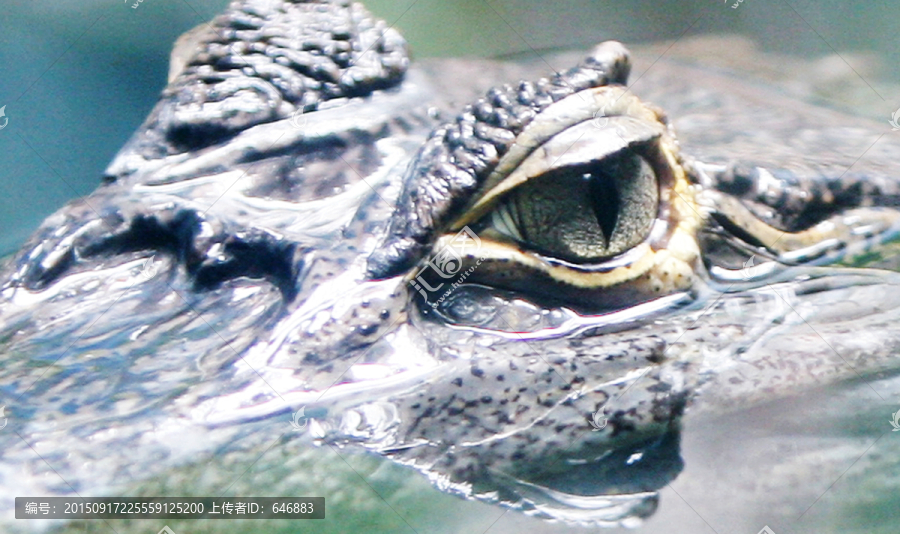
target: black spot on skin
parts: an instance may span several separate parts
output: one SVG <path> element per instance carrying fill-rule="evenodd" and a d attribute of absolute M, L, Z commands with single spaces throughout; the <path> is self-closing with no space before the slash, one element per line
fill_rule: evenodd
<path fill-rule="evenodd" d="M 416 403 L 411 406 L 412 409 L 417 410 L 421 407 L 420 403 Z"/>
<path fill-rule="evenodd" d="M 357 328 L 358 334 L 365 337 L 370 336 L 377 332 L 378 327 L 374 324 L 369 324 L 367 325 L 361 326 Z"/>
<path fill-rule="evenodd" d="M 482 378 L 485 374 L 483 370 L 479 368 L 474 367 L 472 368 L 471 369 L 471 374 L 476 377 L 478 378 Z"/>
<path fill-rule="evenodd" d="M 319 357 L 319 356 L 313 353 L 311 353 L 306 355 L 303 359 L 303 363 L 313 364 L 317 364 L 322 363 L 322 361 Z"/>
<path fill-rule="evenodd" d="M 497 381 L 499 382 L 503 382 L 505 380 L 504 375 L 498 375 L 496 378 Z"/>
<path fill-rule="evenodd" d="M 484 396 L 481 398 L 481 402 L 487 404 L 492 402 L 492 397 L 488 396 Z"/>
<path fill-rule="evenodd" d="M 658 364 L 663 362 L 665 359 L 664 354 L 666 349 L 666 345 L 664 341 L 661 342 L 652 347 L 650 353 L 646 358 L 652 363 Z"/>
<path fill-rule="evenodd" d="M 462 379 L 458 377 L 451 382 L 451 383 L 457 386 L 457 387 L 461 387 L 462 385 Z"/>

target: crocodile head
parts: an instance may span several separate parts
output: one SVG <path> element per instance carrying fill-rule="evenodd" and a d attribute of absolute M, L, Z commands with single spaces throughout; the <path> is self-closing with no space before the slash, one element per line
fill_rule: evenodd
<path fill-rule="evenodd" d="M 894 168 L 882 164 L 898 146 L 881 147 L 878 159 L 849 168 L 858 152 L 822 115 L 799 133 L 823 154 L 799 152 L 788 143 L 798 127 L 789 115 L 769 116 L 765 97 L 735 94 L 742 116 L 711 117 L 683 70 L 648 70 L 649 93 L 690 115 L 678 132 L 662 109 L 642 101 L 628 85 L 631 60 L 622 44 L 604 42 L 566 71 L 538 79 L 530 68 L 493 65 L 485 78 L 509 83 L 487 90 L 445 77 L 451 66 L 410 68 L 403 38 L 357 5 L 342 1 L 297 3 L 245 1 L 181 41 L 169 85 L 147 120 L 111 163 L 99 190 L 52 215 L 5 268 L 0 309 L 1 385 L 19 440 L 4 432 L 4 463 L 30 466 L 22 493 L 68 492 L 41 476 L 28 444 L 73 488 L 106 488 L 211 451 L 264 448 L 279 437 L 334 446 L 356 444 L 424 472 L 441 488 L 571 521 L 612 525 L 652 513 L 656 490 L 679 473 L 678 431 L 684 411 L 723 410 L 884 369 L 897 342 L 896 307 L 882 295 L 897 282 L 889 246 L 900 228 Z M 87 477 L 83 467 L 100 449 L 106 462 Z M 754 120 L 759 132 L 728 132 L 744 120 Z M 175 436 L 190 436 L 189 444 L 172 447 Z M 835 313 L 836 303 L 848 301 L 855 307 Z"/>

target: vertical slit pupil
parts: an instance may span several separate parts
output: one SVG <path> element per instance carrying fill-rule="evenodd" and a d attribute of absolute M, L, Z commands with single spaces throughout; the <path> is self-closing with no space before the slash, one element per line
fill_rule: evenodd
<path fill-rule="evenodd" d="M 593 173 L 586 173 L 582 176 L 588 183 L 589 202 L 606 241 L 605 245 L 609 246 L 618 218 L 620 207 L 620 198 L 615 179 L 603 173 L 598 175 Z"/>

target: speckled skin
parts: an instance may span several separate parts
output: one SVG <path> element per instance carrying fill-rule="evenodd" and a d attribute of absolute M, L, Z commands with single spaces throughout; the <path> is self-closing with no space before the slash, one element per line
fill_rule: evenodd
<path fill-rule="evenodd" d="M 510 85 L 461 91 L 454 63 L 409 70 L 403 39 L 354 3 L 249 1 L 236 2 L 212 26 L 201 47 L 167 88 L 147 120 L 110 165 L 101 188 L 48 218 L 1 274 L 0 334 L 5 352 L 49 359 L 61 372 L 46 374 L 23 358 L 9 360 L 0 379 L 15 403 L 24 436 L 87 435 L 104 430 L 109 410 L 125 421 L 146 406 L 158 406 L 158 417 L 189 420 L 214 428 L 233 428 L 307 406 L 317 439 L 332 444 L 356 443 L 424 471 L 442 488 L 525 506 L 503 476 L 562 489 L 574 469 L 614 452 L 648 449 L 647 443 L 677 432 L 680 418 L 703 384 L 715 384 L 708 395 L 725 404 L 759 397 L 761 381 L 782 392 L 798 380 L 777 366 L 754 377 L 732 366 L 718 373 L 714 357 L 737 363 L 745 352 L 765 358 L 765 335 L 789 313 L 771 315 L 772 301 L 761 292 L 770 284 L 792 284 L 792 298 L 825 298 L 830 288 L 897 283 L 886 275 L 776 269 L 724 286 L 714 268 L 738 268 L 753 251 L 772 256 L 793 251 L 753 240 L 762 225 L 799 232 L 854 208 L 893 207 L 899 192 L 896 175 L 874 165 L 849 176 L 808 166 L 778 173 L 774 183 L 751 162 L 704 168 L 677 139 L 677 114 L 652 113 L 666 134 L 666 160 L 682 174 L 672 180 L 670 232 L 653 245 L 656 267 L 628 281 L 548 291 L 549 278 L 492 286 L 491 279 L 516 264 L 497 258 L 435 306 L 409 284 L 529 121 L 556 102 L 586 90 L 627 82 L 630 63 L 619 45 L 599 49 L 563 74 L 517 81 L 535 69 L 495 65 L 489 71 Z M 845 228 L 884 223 L 868 233 L 844 234 L 843 244 L 877 245 L 897 221 L 894 211 L 857 211 Z M 789 356 L 811 371 L 801 381 L 837 380 L 851 375 L 828 354 L 809 349 Z M 96 442 L 74 440 L 57 469 L 79 480 L 79 461 Z M 793 256 L 792 263 L 850 261 L 836 254 Z M 868 348 L 886 357 L 897 337 L 888 331 Z M 717 194 L 742 201 L 753 218 L 735 216 Z M 651 491 L 661 483 L 641 480 L 608 492 Z M 136 270 L 151 255 L 158 263 L 158 275 L 141 278 Z M 853 371 L 880 368 L 884 359 L 858 362 Z M 128 451 L 111 455 L 122 470 L 130 469 Z M 608 421 L 602 429 L 591 429 L 593 413 Z M 666 480 L 677 473 L 677 464 L 656 474 Z M 80 377 L 87 357 L 97 368 Z M 100 447 L 124 449 L 113 437 Z M 900 153 L 895 141 L 882 156 Z M 817 240 L 834 237 L 820 228 Z"/>

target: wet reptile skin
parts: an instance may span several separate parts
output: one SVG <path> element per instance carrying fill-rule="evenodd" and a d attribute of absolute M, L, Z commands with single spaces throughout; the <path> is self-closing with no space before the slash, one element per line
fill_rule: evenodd
<path fill-rule="evenodd" d="M 608 43 L 587 54 L 552 59 L 570 62 L 555 75 L 544 61 L 517 65 L 483 62 L 474 68 L 485 75 L 466 85 L 465 66 L 455 62 L 410 65 L 402 37 L 354 3 L 247 1 L 235 3 L 199 37 L 199 47 L 176 73 L 147 120 L 107 168 L 101 188 L 50 216 L 2 271 L 0 301 L 0 384 L 14 433 L 3 432 L 3 466 L 26 475 L 3 474 L 2 487 L 21 484 L 17 494 L 99 493 L 211 451 L 260 449 L 285 432 L 290 413 L 303 406 L 310 423 L 302 438 L 329 445 L 356 444 L 424 472 L 442 489 L 589 524 L 612 524 L 653 513 L 655 490 L 678 474 L 677 433 L 684 412 L 723 411 L 822 384 L 838 382 L 889 369 L 899 341 L 896 303 L 884 297 L 898 283 L 891 248 L 898 226 L 897 140 L 885 138 L 870 123 L 799 103 L 775 108 L 780 93 L 710 76 L 706 85 L 691 67 L 629 59 L 621 45 Z M 494 256 L 440 302 L 411 285 L 445 238 L 455 235 L 499 164 L 518 148 L 528 127 L 566 102 L 610 89 L 631 108 L 609 118 L 624 149 L 659 143 L 659 160 L 672 165 L 671 190 L 660 187 L 667 204 L 665 235 L 652 245 L 652 270 L 621 283 L 573 268 L 522 266 L 516 256 Z M 608 503 L 574 518 L 563 501 L 538 494 L 546 487 L 564 494 L 633 496 L 610 511 Z M 628 475 L 618 464 L 637 450 L 654 476 Z M 188 436 L 189 446 L 173 447 L 158 435 Z M 70 487 L 46 476 L 46 461 Z M 468 266 L 486 252 L 483 248 L 460 260 Z M 589 425 L 595 412 L 605 423 L 597 432 Z M 597 119 L 587 112 L 574 127 Z M 796 336 L 803 323 L 816 332 Z M 835 301 L 855 304 L 838 313 Z"/>

